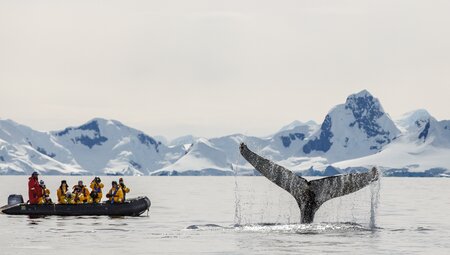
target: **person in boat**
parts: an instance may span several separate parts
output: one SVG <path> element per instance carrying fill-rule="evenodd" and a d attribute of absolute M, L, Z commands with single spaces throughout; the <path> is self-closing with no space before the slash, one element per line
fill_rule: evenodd
<path fill-rule="evenodd" d="M 29 177 L 28 187 L 29 201 L 30 204 L 38 204 L 39 202 L 40 197 L 42 197 L 42 189 L 40 185 L 39 186 L 38 174 L 39 176 L 38 172 L 33 172 L 31 176 L 32 177 Z"/>
<path fill-rule="evenodd" d="M 69 191 L 67 191 L 65 199 L 64 204 L 76 204 L 74 197 L 74 195 Z"/>
<path fill-rule="evenodd" d="M 45 182 L 42 180 L 39 181 L 42 192 L 42 196 L 39 199 L 38 203 L 41 204 L 51 204 L 53 203 L 50 197 L 50 190 L 46 188 Z"/>
<path fill-rule="evenodd" d="M 118 185 L 116 181 L 113 181 L 112 183 L 112 187 L 106 196 L 112 204 L 113 203 L 122 203 L 124 197 L 123 192 L 119 185 Z"/>
<path fill-rule="evenodd" d="M 66 202 L 66 194 L 68 191 L 68 186 L 66 180 L 62 180 L 61 183 L 61 184 L 57 191 L 57 195 L 58 203 L 63 204 L 67 203 Z"/>
<path fill-rule="evenodd" d="M 91 191 L 91 197 L 94 203 L 100 203 L 102 198 L 102 188 L 105 186 L 103 185 L 105 184 L 101 183 L 101 179 L 99 177 L 95 177 L 93 181 L 92 181 L 90 185 Z"/>
<path fill-rule="evenodd" d="M 88 203 L 92 203 L 92 199 L 90 195 L 90 193 L 88 189 L 83 183 L 81 180 L 77 182 L 79 183 L 73 187 L 73 193 L 75 201 L 77 204 Z"/>
<path fill-rule="evenodd" d="M 126 199 L 126 194 L 130 192 L 130 190 L 124 183 L 124 182 L 123 178 L 120 178 L 119 181 L 119 185 L 123 192 L 123 201 L 127 200 Z"/>

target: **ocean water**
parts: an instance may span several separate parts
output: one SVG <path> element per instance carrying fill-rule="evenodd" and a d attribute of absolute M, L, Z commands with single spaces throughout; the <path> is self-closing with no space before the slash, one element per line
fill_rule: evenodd
<path fill-rule="evenodd" d="M 438 178 L 384 178 L 378 183 L 352 194 L 328 201 L 318 210 L 314 224 L 299 224 L 299 212 L 294 199 L 287 193 L 263 177 L 124 177 L 131 190 L 129 197 L 146 195 L 151 199 L 152 205 L 148 213 L 138 217 L 111 218 L 107 217 L 61 217 L 55 216 L 33 219 L 26 216 L 12 216 L 0 214 L 0 254 L 65 254 L 241 254 L 298 254 L 303 253 L 368 254 L 450 254 L 450 179 Z M 0 205 L 6 204 L 8 195 L 14 193 L 27 194 L 27 176 L 0 176 Z M 72 185 L 79 179 L 89 182 L 92 177 L 71 177 L 43 176 L 54 197 L 59 181 L 64 178 Z M 101 177 L 107 187 L 116 177 Z"/>

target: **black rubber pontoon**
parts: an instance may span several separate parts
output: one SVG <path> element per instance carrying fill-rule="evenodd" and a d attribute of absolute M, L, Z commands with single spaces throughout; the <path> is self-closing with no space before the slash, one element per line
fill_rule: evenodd
<path fill-rule="evenodd" d="M 139 197 L 137 198 L 128 199 L 123 203 L 115 203 L 105 202 L 97 204 L 44 204 L 40 205 L 34 204 L 24 204 L 24 203 L 13 205 L 8 205 L 1 208 L 0 209 L 4 214 L 15 215 L 47 216 L 47 215 L 70 216 L 138 216 L 148 210 L 151 204 L 150 200 L 146 197 Z"/>

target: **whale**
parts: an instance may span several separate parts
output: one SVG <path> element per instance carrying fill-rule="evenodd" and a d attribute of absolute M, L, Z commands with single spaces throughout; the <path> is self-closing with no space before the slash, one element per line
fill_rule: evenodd
<path fill-rule="evenodd" d="M 356 173 L 332 176 L 309 181 L 297 175 L 293 172 L 251 151 L 245 143 L 241 143 L 239 148 L 242 156 L 260 173 L 275 184 L 289 193 L 294 197 L 300 210 L 300 220 L 302 224 L 313 223 L 315 214 L 322 204 L 331 199 L 349 194 L 357 191 L 378 180 L 379 178 L 379 172 L 375 166 L 370 171 L 363 173 Z"/>

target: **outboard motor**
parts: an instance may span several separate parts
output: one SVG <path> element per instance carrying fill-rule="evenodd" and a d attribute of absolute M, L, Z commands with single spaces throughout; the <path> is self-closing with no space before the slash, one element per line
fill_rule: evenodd
<path fill-rule="evenodd" d="M 24 203 L 24 201 L 22 195 L 18 194 L 12 194 L 8 196 L 8 205 L 14 205 Z"/>

